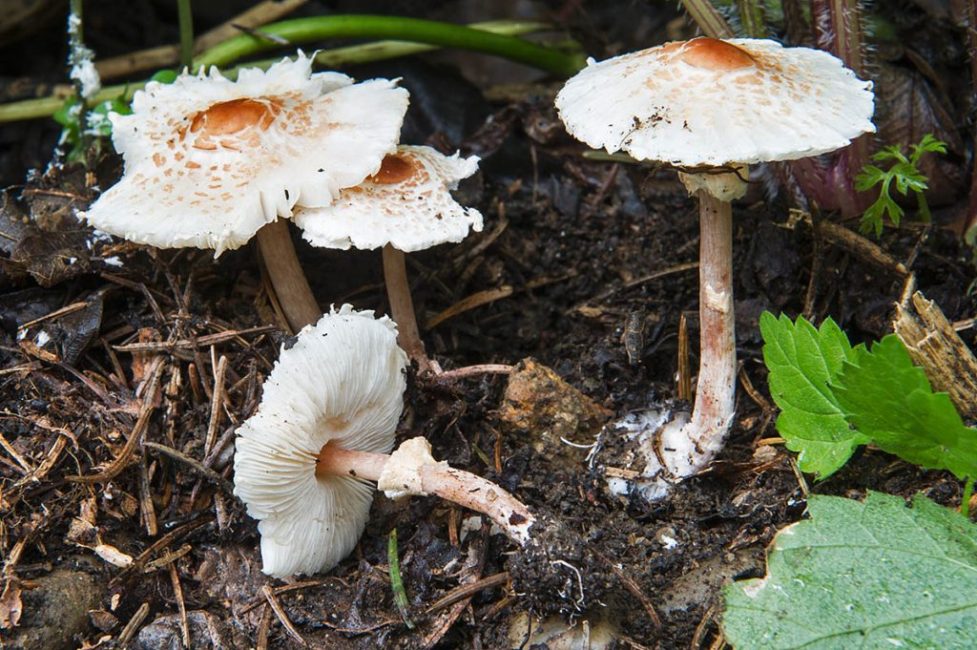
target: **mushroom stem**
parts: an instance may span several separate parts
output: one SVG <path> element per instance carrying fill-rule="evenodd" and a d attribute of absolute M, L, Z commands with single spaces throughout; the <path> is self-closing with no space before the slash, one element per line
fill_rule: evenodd
<path fill-rule="evenodd" d="M 259 249 L 272 286 L 291 329 L 295 333 L 307 325 L 314 323 L 321 317 L 322 313 L 299 263 L 286 220 L 279 219 L 262 227 L 257 234 Z"/>
<path fill-rule="evenodd" d="M 388 475 L 397 483 L 396 490 L 379 486 L 390 496 L 415 495 L 436 495 L 446 500 L 487 516 L 500 527 L 505 534 L 521 546 L 529 540 L 529 530 L 535 522 L 535 517 L 523 503 L 494 483 L 469 472 L 452 468 L 443 462 L 436 462 L 422 451 L 422 458 L 417 459 L 417 447 L 408 450 L 411 442 L 421 442 L 423 447 L 427 447 L 426 441 L 421 438 L 407 441 L 392 455 L 346 450 L 330 444 L 324 446 L 317 460 L 316 475 L 320 477 L 327 475 L 346 475 L 381 483 L 389 482 Z M 411 459 L 416 460 L 412 467 L 392 468 L 393 464 L 411 464 Z"/>
<path fill-rule="evenodd" d="M 733 420 L 735 401 L 736 366 L 735 325 L 732 284 L 732 211 L 730 202 L 716 198 L 702 189 L 697 194 L 700 205 L 700 290 L 699 303 L 700 325 L 700 365 L 693 412 L 690 422 L 684 428 L 698 455 L 693 461 L 692 474 L 709 462 L 722 447 Z"/>
<path fill-rule="evenodd" d="M 437 369 L 426 353 L 423 341 L 421 340 L 406 272 L 405 254 L 388 244 L 383 247 L 382 255 L 385 283 L 392 316 L 398 327 L 398 343 L 411 359 L 417 362 L 421 373 L 433 372 L 437 375 Z"/>
<path fill-rule="evenodd" d="M 670 484 L 698 473 L 709 463 L 722 448 L 734 417 L 736 369 L 735 324 L 732 285 L 732 210 L 730 201 L 743 195 L 747 186 L 739 174 L 746 172 L 743 168 L 734 172 L 714 174 L 682 174 L 681 179 L 688 189 L 698 197 L 700 210 L 699 308 L 700 320 L 700 363 L 692 418 L 678 417 L 666 423 L 647 438 L 643 451 L 648 463 L 643 473 L 642 491 L 650 501 L 668 494 Z"/>

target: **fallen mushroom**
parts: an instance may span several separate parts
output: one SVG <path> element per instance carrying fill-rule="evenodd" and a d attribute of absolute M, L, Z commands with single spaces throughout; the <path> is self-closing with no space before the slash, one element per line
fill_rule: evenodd
<path fill-rule="evenodd" d="M 259 520 L 263 572 L 276 577 L 330 570 L 353 549 L 366 523 L 373 489 L 366 481 L 374 481 L 391 497 L 434 494 L 489 516 L 508 536 L 524 545 L 536 520 L 527 507 L 492 482 L 433 460 L 427 440 L 414 437 L 388 456 L 403 406 L 406 354 L 396 345 L 396 326 L 387 316 L 375 320 L 371 311 L 356 311 L 346 304 L 301 331 L 290 348 L 284 350 L 266 382 L 259 410 L 238 428 L 235 459 L 235 493 L 247 504 L 248 514 Z"/>
<path fill-rule="evenodd" d="M 380 169 L 381 160 L 396 146 L 408 101 L 407 91 L 382 78 L 356 84 L 346 75 L 330 72 L 312 74 L 312 60 L 300 52 L 296 60 L 285 59 L 266 70 L 242 68 L 233 82 L 212 68 L 209 74 L 182 74 L 171 85 L 152 82 L 133 96 L 132 115 L 111 114 L 114 147 L 125 159 L 125 175 L 80 216 L 94 227 L 129 240 L 162 248 L 183 247 L 213 248 L 216 255 L 247 243 L 256 233 L 267 268 L 293 329 L 315 321 L 321 312 L 299 268 L 286 225 L 278 219 L 291 217 L 295 205 L 320 206 L 333 202 L 341 188 L 353 186 Z"/>
<path fill-rule="evenodd" d="M 383 248 L 383 266 L 391 313 L 400 331 L 399 342 L 422 371 L 438 370 L 426 353 L 419 332 L 406 273 L 404 252 L 413 252 L 444 243 L 462 241 L 471 230 L 482 231 L 482 215 L 473 208 L 466 208 L 457 203 L 450 194 L 459 181 L 477 172 L 478 157 L 461 158 L 458 154 L 448 157 L 429 147 L 400 145 L 396 152 L 386 156 L 378 172 L 357 186 L 341 190 L 338 199 L 328 206 L 316 208 L 301 207 L 293 218 L 303 230 L 303 237 L 315 246 L 346 250 L 351 246 L 361 249 Z"/>
<path fill-rule="evenodd" d="M 747 168 L 750 163 L 805 158 L 838 149 L 860 134 L 874 132 L 872 82 L 859 80 L 840 60 L 825 52 L 806 48 L 785 48 L 771 40 L 698 38 L 689 41 L 675 42 L 591 64 L 567 82 L 555 102 L 569 133 L 594 148 L 602 148 L 611 153 L 623 150 L 638 160 L 662 161 L 677 167 L 686 190 L 698 197 L 700 209 L 700 367 L 694 406 L 690 421 L 679 416 L 656 431 L 642 431 L 643 453 L 647 461 L 641 488 L 647 498 L 658 498 L 667 493 L 669 485 L 703 469 L 721 448 L 734 419 L 736 369 L 732 280 L 732 232 L 731 201 L 744 195 L 747 187 Z"/>

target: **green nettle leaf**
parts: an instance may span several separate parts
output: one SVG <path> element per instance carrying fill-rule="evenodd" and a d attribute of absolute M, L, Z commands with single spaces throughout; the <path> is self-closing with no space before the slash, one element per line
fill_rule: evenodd
<path fill-rule="evenodd" d="M 918 495 L 907 508 L 902 498 L 870 492 L 864 502 L 829 496 L 812 496 L 808 502 L 810 518 L 779 531 L 768 554 L 766 578 L 735 582 L 725 589 L 724 636 L 738 650 L 763 648 L 819 650 L 857 648 L 929 648 L 938 649 L 977 648 L 977 527 L 959 514 Z"/>
<path fill-rule="evenodd" d="M 831 382 L 837 402 L 848 415 L 849 422 L 883 450 L 926 468 L 949 470 L 962 480 L 968 477 L 977 477 L 977 430 L 966 427 L 947 394 L 934 392 L 923 370 L 914 365 L 902 341 L 896 335 L 888 335 L 869 349 L 862 347 L 846 360 L 843 369 Z"/>
<path fill-rule="evenodd" d="M 767 312 L 760 317 L 760 328 L 764 339 L 763 356 L 770 373 L 768 379 L 771 393 L 781 412 L 777 421 L 777 429 L 786 441 L 787 448 L 799 453 L 798 463 L 802 471 L 813 473 L 822 478 L 839 470 L 858 446 L 869 442 L 869 438 L 851 428 L 829 385 L 843 369 L 844 362 L 853 358 L 855 353 L 846 336 L 832 319 L 826 319 L 819 329 L 801 317 L 795 323 L 783 314 L 779 319 Z"/>

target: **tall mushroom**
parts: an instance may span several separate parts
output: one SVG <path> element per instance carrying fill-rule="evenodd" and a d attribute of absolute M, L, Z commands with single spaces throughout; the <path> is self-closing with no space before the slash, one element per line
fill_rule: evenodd
<path fill-rule="evenodd" d="M 294 330 L 317 320 L 321 312 L 299 268 L 286 225 L 278 219 L 291 217 L 295 205 L 320 206 L 333 202 L 341 188 L 353 186 L 379 170 L 382 158 L 396 148 L 409 95 L 393 81 L 378 79 L 356 84 L 343 73 L 311 73 L 312 60 L 301 53 L 294 62 L 286 58 L 266 70 L 242 68 L 233 82 L 212 68 L 209 74 L 182 74 L 171 85 L 152 82 L 134 95 L 131 115 L 112 114 L 113 143 L 125 161 L 125 176 L 79 216 L 100 229 L 136 242 L 164 248 L 181 247 L 213 248 L 216 254 L 242 246 L 257 233 L 266 266 Z"/>
<path fill-rule="evenodd" d="M 445 156 L 430 147 L 401 145 L 384 159 L 378 172 L 357 186 L 341 190 L 337 200 L 326 207 L 298 209 L 294 218 L 303 231 L 303 237 L 315 246 L 346 250 L 351 246 L 361 249 L 383 248 L 383 266 L 391 313 L 400 331 L 400 343 L 423 372 L 437 369 L 426 353 L 419 332 L 406 273 L 404 253 L 425 249 L 442 243 L 462 241 L 471 230 L 482 231 L 482 216 L 476 209 L 463 207 L 452 198 L 450 192 L 459 182 L 477 172 L 478 157 Z"/>
<path fill-rule="evenodd" d="M 699 38 L 668 44 L 593 63 L 569 80 L 557 96 L 556 105 L 569 133 L 589 145 L 610 152 L 624 151 L 639 160 L 660 161 L 678 167 L 684 187 L 698 198 L 700 208 L 700 364 L 694 408 L 690 420 L 677 419 L 645 437 L 643 452 L 649 463 L 643 473 L 645 495 L 653 499 L 664 495 L 671 483 L 694 474 L 707 465 L 722 447 L 733 420 L 736 372 L 732 275 L 732 232 L 731 201 L 745 194 L 750 163 L 796 159 L 829 152 L 849 144 L 853 137 L 876 130 L 871 121 L 874 100 L 870 82 L 860 80 L 835 57 L 823 51 L 806 48 L 785 48 L 772 40 Z"/>
<path fill-rule="evenodd" d="M 428 442 L 422 438 L 409 439 L 388 457 L 403 406 L 405 354 L 396 344 L 396 326 L 387 316 L 376 320 L 370 311 L 355 311 L 347 304 L 302 330 L 290 348 L 284 350 L 266 382 L 258 411 L 238 428 L 235 459 L 235 492 L 247 505 L 249 515 L 259 520 L 263 571 L 276 577 L 330 570 L 353 549 L 366 523 L 373 489 L 366 481 L 374 481 L 391 497 L 434 494 L 488 515 L 505 533 L 520 544 L 525 544 L 536 519 L 524 505 L 492 482 L 433 460 Z"/>

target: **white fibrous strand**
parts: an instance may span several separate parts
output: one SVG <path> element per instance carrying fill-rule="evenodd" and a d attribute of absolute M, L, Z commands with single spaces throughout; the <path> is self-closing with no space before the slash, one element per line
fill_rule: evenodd
<path fill-rule="evenodd" d="M 94 52 L 83 43 L 81 36 L 82 19 L 79 15 L 73 12 L 68 15 L 67 27 L 69 42 L 68 64 L 69 68 L 69 77 L 76 85 L 82 98 L 87 100 L 93 97 L 101 88 L 101 81 L 94 63 Z"/>

